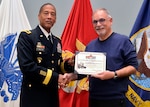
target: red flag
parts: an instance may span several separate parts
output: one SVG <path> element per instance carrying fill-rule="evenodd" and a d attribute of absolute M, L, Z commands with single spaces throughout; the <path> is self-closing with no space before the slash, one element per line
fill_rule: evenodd
<path fill-rule="evenodd" d="M 74 4 L 71 11 L 66 24 L 65 28 L 61 37 L 63 46 L 63 50 L 67 50 L 74 53 L 76 50 L 80 50 L 83 51 L 88 42 L 96 37 L 98 37 L 97 36 L 94 30 L 92 23 L 92 10 L 90 2 L 90 0 L 75 0 Z M 81 45 L 79 44 L 80 42 L 81 44 Z M 79 46 L 79 47 L 77 46 L 78 44 Z"/>
<path fill-rule="evenodd" d="M 97 37 L 97 35 L 95 31 L 94 30 L 92 23 L 92 10 L 90 2 L 90 0 L 75 0 L 71 11 L 66 24 L 65 28 L 61 37 L 63 49 L 63 57 L 65 58 L 72 57 L 70 56 L 74 55 L 75 51 L 83 51 L 85 50 L 85 46 L 93 39 Z M 59 91 L 60 103 L 60 107 L 88 107 L 88 78 L 84 78 L 83 80 L 70 82 L 68 86 L 65 88 L 60 88 Z"/>

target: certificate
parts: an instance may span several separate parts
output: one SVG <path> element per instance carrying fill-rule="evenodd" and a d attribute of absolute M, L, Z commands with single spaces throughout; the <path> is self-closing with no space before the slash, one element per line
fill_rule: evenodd
<path fill-rule="evenodd" d="M 82 74 L 86 74 L 88 75 L 102 72 L 106 70 L 106 55 L 105 53 L 97 52 L 77 52 L 75 58 L 75 73 Z"/>

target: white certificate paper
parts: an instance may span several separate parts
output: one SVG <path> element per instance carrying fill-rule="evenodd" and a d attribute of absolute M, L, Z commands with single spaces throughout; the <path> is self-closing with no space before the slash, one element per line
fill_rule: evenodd
<path fill-rule="evenodd" d="M 77 52 L 75 58 L 75 73 L 82 74 L 86 74 L 88 75 L 102 72 L 106 70 L 106 55 L 105 53 L 97 52 Z"/>

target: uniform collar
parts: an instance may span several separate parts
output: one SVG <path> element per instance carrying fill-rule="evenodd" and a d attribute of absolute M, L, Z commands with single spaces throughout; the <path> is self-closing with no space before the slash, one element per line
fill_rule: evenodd
<path fill-rule="evenodd" d="M 41 30 L 44 34 L 46 37 L 47 39 L 49 35 L 52 35 L 51 31 L 49 34 L 40 24 L 39 26 Z"/>

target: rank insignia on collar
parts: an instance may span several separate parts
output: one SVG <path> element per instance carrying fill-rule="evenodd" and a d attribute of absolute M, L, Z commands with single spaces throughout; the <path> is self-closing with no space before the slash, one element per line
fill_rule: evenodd
<path fill-rule="evenodd" d="M 45 47 L 44 44 L 43 46 L 41 42 L 37 42 L 36 49 L 36 51 L 39 51 L 44 52 L 45 51 Z"/>
<path fill-rule="evenodd" d="M 44 35 L 40 35 L 41 39 L 43 36 Z"/>

